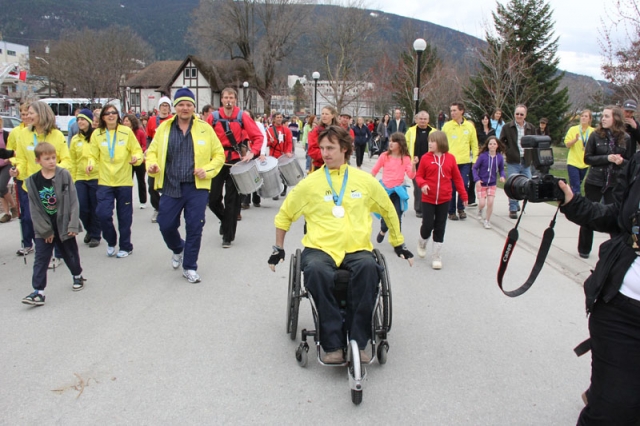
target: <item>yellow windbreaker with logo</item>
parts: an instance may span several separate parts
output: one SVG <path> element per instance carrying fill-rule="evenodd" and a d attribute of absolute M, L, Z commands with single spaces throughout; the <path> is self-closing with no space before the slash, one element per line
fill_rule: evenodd
<path fill-rule="evenodd" d="M 78 132 L 72 139 L 69 147 L 72 166 L 70 170 L 72 177 L 74 181 L 80 181 L 95 180 L 99 178 L 99 165 L 94 165 L 93 169 L 90 174 L 86 174 L 86 168 L 88 163 L 89 157 L 90 144 L 82 134 Z"/>
<path fill-rule="evenodd" d="M 581 124 L 569 128 L 564 141 L 566 145 L 566 142 L 574 140 L 577 135 L 578 137 L 578 141 L 570 147 L 568 151 L 567 164 L 575 167 L 579 169 L 584 169 L 589 167 L 584 161 L 584 149 L 586 142 L 595 129 L 593 127 L 589 126 L 584 136 L 584 143 L 580 136 L 581 128 Z"/>
<path fill-rule="evenodd" d="M 99 128 L 94 130 L 91 137 L 88 155 L 88 165 L 98 166 L 98 184 L 112 187 L 133 186 L 131 158 L 135 156 L 136 160 L 135 165 L 140 165 L 144 159 L 141 147 L 132 130 L 124 125 L 118 125 L 115 131 L 115 140 L 114 157 L 112 161 L 109 151 L 109 144 L 113 143 L 113 132 L 109 132 L 112 140 L 107 143 L 106 129 Z"/>
<path fill-rule="evenodd" d="M 224 165 L 225 157 L 224 150 L 212 126 L 204 121 L 199 119 L 194 115 L 193 123 L 191 129 L 191 136 L 193 141 L 194 153 L 194 168 L 203 168 L 206 172 L 205 180 L 195 177 L 195 182 L 196 188 L 209 190 L 211 186 L 211 181 L 220 171 Z M 160 169 L 158 173 L 149 173 L 150 176 L 155 178 L 155 189 L 159 189 L 163 187 L 169 136 L 170 130 L 178 116 L 175 116 L 161 123 L 157 129 L 153 140 L 146 152 L 146 169 L 153 165 L 158 165 Z"/>
<path fill-rule="evenodd" d="M 389 241 L 394 247 L 404 243 L 404 238 L 400 231 L 400 226 L 397 214 L 388 194 L 383 187 L 371 174 L 345 164 L 338 170 L 330 170 L 330 176 L 333 188 L 339 194 L 342 187 L 345 172 L 348 168 L 348 178 L 342 202 L 345 212 L 344 217 L 338 218 L 333 215 L 334 202 L 331 188 L 327 180 L 324 166 L 309 175 L 294 187 L 286 198 L 274 220 L 275 227 L 289 232 L 291 224 L 301 216 L 305 216 L 307 231 L 301 243 L 306 247 L 322 250 L 331 256 L 337 266 L 341 264 L 346 254 L 364 250 L 372 251 L 371 234 L 373 217 L 371 213 L 378 213 L 383 217 L 389 228 Z"/>
<path fill-rule="evenodd" d="M 455 156 L 458 165 L 472 163 L 476 162 L 478 155 L 478 142 L 476 130 L 474 124 L 467 119 L 463 119 L 463 123 L 459 124 L 454 120 L 450 120 L 443 126 L 442 130 L 447 136 L 449 148 L 449 152 Z"/>
<path fill-rule="evenodd" d="M 59 130 L 55 129 L 45 136 L 44 134 L 38 135 L 27 126 L 17 135 L 16 142 L 15 166 L 19 173 L 17 178 L 23 181 L 33 174 L 41 170 L 41 166 L 35 162 L 35 148 L 37 143 L 47 142 L 54 146 L 56 151 L 56 158 L 58 166 L 69 170 L 71 166 L 71 161 L 68 147 L 64 135 Z M 36 141 L 33 140 L 36 135 Z"/>

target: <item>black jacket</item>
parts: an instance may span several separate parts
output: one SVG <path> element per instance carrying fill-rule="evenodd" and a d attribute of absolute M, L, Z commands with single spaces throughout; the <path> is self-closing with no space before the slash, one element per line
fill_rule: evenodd
<path fill-rule="evenodd" d="M 505 147 L 506 163 L 519 164 L 521 160 L 520 152 L 518 146 L 518 133 L 515 121 L 511 121 L 503 126 L 500 136 L 500 140 Z M 525 122 L 525 126 L 524 135 L 536 135 L 536 128 L 531 123 Z"/>
<path fill-rule="evenodd" d="M 602 137 L 595 131 L 590 135 L 585 147 L 584 160 L 586 164 L 592 166 L 586 179 L 586 183 L 602 187 L 602 193 L 614 186 L 618 175 L 626 163 L 631 159 L 635 152 L 635 146 L 631 144 L 627 134 L 623 143 L 615 146 L 611 150 L 608 138 Z M 623 164 L 619 166 L 608 161 L 608 154 L 619 154 L 626 160 Z"/>
<path fill-rule="evenodd" d="M 626 124 L 625 129 L 627 133 L 630 137 L 630 140 L 633 146 L 636 147 L 636 144 L 640 143 L 640 124 L 634 117 L 634 120 L 636 124 L 636 128 L 634 129 L 630 125 Z"/>
<path fill-rule="evenodd" d="M 357 145 L 364 145 L 368 142 L 371 137 L 371 132 L 365 124 L 361 127 L 355 124 L 352 128 L 354 135 L 354 143 Z"/>
<path fill-rule="evenodd" d="M 625 275 L 637 256 L 637 252 L 632 247 L 631 231 L 632 227 L 631 218 L 637 213 L 640 200 L 640 180 L 637 176 L 640 172 L 640 153 L 634 155 L 617 177 L 617 184 L 614 189 L 615 203 L 606 205 L 590 201 L 579 195 L 574 195 L 573 199 L 566 205 L 561 207 L 562 211 L 570 221 L 582 226 L 587 226 L 596 231 L 610 233 L 612 237 L 600 246 L 598 261 L 592 275 L 584 282 L 584 288 L 586 299 L 586 307 L 588 314 L 597 300 L 602 300 L 607 303 L 617 295 Z"/>
<path fill-rule="evenodd" d="M 387 128 L 388 130 L 389 136 L 390 138 L 392 134 L 396 132 L 406 133 L 407 129 L 407 125 L 403 119 L 401 119 L 398 127 L 395 118 L 392 118 L 389 123 Z"/>

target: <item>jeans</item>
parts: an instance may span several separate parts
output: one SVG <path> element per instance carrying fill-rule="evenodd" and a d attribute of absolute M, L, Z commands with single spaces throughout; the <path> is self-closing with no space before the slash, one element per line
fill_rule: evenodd
<path fill-rule="evenodd" d="M 507 163 L 507 176 L 509 177 L 515 174 L 521 174 L 525 175 L 529 179 L 532 177 L 531 172 L 531 167 L 524 165 L 524 158 L 521 158 L 520 163 Z M 515 212 L 518 210 L 519 204 L 518 200 L 509 199 L 509 212 Z"/>
<path fill-rule="evenodd" d="M 201 245 L 202 232 L 205 222 L 205 214 L 210 193 L 205 189 L 197 189 L 194 183 L 180 183 L 182 197 L 176 198 L 165 196 L 160 197 L 160 202 L 157 220 L 163 238 L 168 248 L 175 254 L 183 253 L 183 269 L 197 270 L 197 262 Z M 180 216 L 184 210 L 186 236 L 184 240 L 181 238 L 179 230 L 180 224 Z"/>
<path fill-rule="evenodd" d="M 571 165 L 567 165 L 567 169 L 568 173 L 570 188 L 574 194 L 581 194 L 581 185 L 587 173 L 588 168 L 580 169 L 576 167 Z"/>
<path fill-rule="evenodd" d="M 95 239 L 99 241 L 101 238 L 101 230 L 100 225 L 96 211 L 97 209 L 97 199 L 98 179 L 93 180 L 80 180 L 75 182 L 76 189 L 79 205 L 79 216 L 87 233 L 91 239 Z"/>
<path fill-rule="evenodd" d="M 397 193 L 393 192 L 395 193 L 390 194 L 390 198 L 395 208 L 400 223 L 400 227 L 401 229 L 402 221 L 401 223 L 402 217 L 402 202 L 399 197 Z M 381 218 L 381 232 L 385 233 L 388 231 L 388 227 L 384 220 L 384 218 Z"/>
<path fill-rule="evenodd" d="M 433 231 L 433 241 L 440 243 L 444 242 L 444 238 L 447 219 L 447 211 L 449 204 L 447 202 L 437 205 L 429 203 L 423 202 L 422 207 L 423 216 L 420 231 L 421 238 L 425 240 L 430 238 Z"/>
<path fill-rule="evenodd" d="M 31 218 L 28 193 L 22 187 L 24 181 L 16 180 L 16 186 L 18 193 L 20 212 L 20 224 L 22 235 L 22 245 L 26 248 L 32 247 L 35 239 L 35 232 Z"/>
<path fill-rule="evenodd" d="M 96 211 L 103 235 L 109 247 L 115 247 L 118 242 L 118 237 L 113 222 L 114 200 L 115 202 L 120 236 L 119 241 L 119 249 L 128 252 L 133 250 L 133 246 L 131 243 L 131 228 L 133 215 L 132 198 L 132 187 L 128 186 L 114 187 L 98 185 L 97 194 L 97 201 L 98 203 Z"/>
<path fill-rule="evenodd" d="M 343 319 L 336 299 L 333 293 L 335 285 L 335 274 L 338 267 L 330 256 L 321 250 L 306 248 L 302 251 L 301 262 L 301 268 L 304 273 L 304 284 L 312 295 L 318 311 L 320 342 L 325 352 L 329 352 L 344 348 L 347 342 L 343 327 Z M 369 250 L 346 254 L 342 264 L 350 271 L 350 280 L 348 286 L 348 300 L 345 323 L 350 339 L 355 340 L 360 348 L 364 348 L 371 337 L 371 325 L 373 309 L 375 304 L 377 286 L 380 278 L 380 268 Z"/>
<path fill-rule="evenodd" d="M 56 250 L 61 252 L 60 256 L 64 259 L 64 262 L 72 275 L 76 276 L 81 275 L 82 271 L 77 243 L 75 237 L 62 241 L 60 240 L 59 235 L 55 232 L 53 243 L 46 243 L 44 239 L 40 238 L 35 238 L 35 244 L 36 248 L 33 269 L 32 285 L 35 290 L 45 290 L 47 282 L 47 272 L 49 263 L 55 246 Z"/>
<path fill-rule="evenodd" d="M 462 197 L 458 196 L 456 205 L 456 194 L 457 194 L 455 185 L 452 179 L 451 183 L 452 187 L 452 198 L 449 205 L 449 214 L 456 214 L 456 206 L 458 211 L 464 211 L 465 209 Z M 467 163 L 465 164 L 459 164 L 458 168 L 462 177 L 465 191 L 469 181 L 469 174 L 471 167 L 471 163 Z"/>

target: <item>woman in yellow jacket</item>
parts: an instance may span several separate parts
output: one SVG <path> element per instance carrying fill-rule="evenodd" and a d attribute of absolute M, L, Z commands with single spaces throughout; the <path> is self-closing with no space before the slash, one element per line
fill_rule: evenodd
<path fill-rule="evenodd" d="M 91 248 L 97 247 L 100 243 L 101 235 L 100 227 L 96 212 L 97 204 L 98 174 L 98 168 L 96 165 L 90 174 L 86 174 L 91 136 L 94 130 L 92 126 L 93 118 L 93 113 L 88 109 L 82 109 L 77 117 L 77 123 L 79 131 L 72 139 L 70 145 L 70 153 L 72 165 L 71 174 L 75 184 L 79 205 L 79 215 L 86 231 L 84 242 Z"/>
<path fill-rule="evenodd" d="M 580 124 L 572 127 L 567 132 L 564 142 L 566 147 L 569 148 L 567 160 L 567 167 L 570 186 L 573 194 L 581 194 L 581 185 L 585 177 L 589 167 L 584 161 L 584 153 L 586 144 L 589 137 L 594 130 L 591 126 L 592 118 L 592 112 L 589 110 L 583 110 L 580 116 Z"/>
<path fill-rule="evenodd" d="M 99 167 L 98 174 L 97 205 L 96 211 L 104 239 L 108 243 L 107 256 L 121 258 L 127 257 L 132 253 L 133 247 L 131 243 L 131 227 L 133 214 L 132 199 L 132 165 L 140 165 L 143 160 L 143 155 L 140 145 L 131 129 L 121 124 L 119 113 L 114 105 L 105 105 L 100 114 L 100 124 L 98 129 L 94 130 L 91 137 L 86 170 L 87 174 L 91 174 L 95 167 Z M 116 245 L 118 238 L 113 222 L 113 210 L 115 200 L 119 229 L 119 249 L 116 253 Z"/>
<path fill-rule="evenodd" d="M 69 152 L 65 137 L 56 127 L 54 113 L 46 103 L 38 101 L 30 104 L 27 111 L 28 125 L 18 133 L 12 143 L 15 143 L 16 156 L 14 160 L 15 169 L 10 172 L 11 176 L 22 182 L 34 173 L 39 171 L 41 167 L 35 160 L 35 148 L 39 142 L 47 142 L 55 147 L 58 166 L 69 170 L 71 164 Z M 28 195 L 23 186 L 19 193 L 19 199 L 21 214 L 22 248 L 18 250 L 16 254 L 22 256 L 32 253 L 35 235 L 30 213 Z M 50 266 L 58 266 L 61 256 L 56 248 L 56 253 L 52 259 Z"/>

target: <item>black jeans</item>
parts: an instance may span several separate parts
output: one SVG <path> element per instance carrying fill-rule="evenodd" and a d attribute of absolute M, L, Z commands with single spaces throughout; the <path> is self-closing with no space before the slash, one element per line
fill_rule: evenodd
<path fill-rule="evenodd" d="M 602 201 L 606 204 L 611 204 L 614 202 L 613 191 L 609 189 L 603 194 L 600 186 L 590 184 L 585 182 L 584 187 L 585 193 L 585 197 L 591 201 L 598 202 Z M 587 226 L 581 226 L 579 231 L 578 252 L 584 254 L 588 254 L 591 252 L 593 243 L 593 230 Z"/>
<path fill-rule="evenodd" d="M 320 342 L 326 353 L 346 347 L 346 338 L 343 328 L 343 322 L 338 303 L 333 293 L 335 285 L 335 273 L 338 268 L 333 259 L 326 253 L 318 249 L 306 248 L 302 251 L 301 262 L 301 268 L 304 273 L 304 284 L 312 295 L 318 312 L 319 324 Z M 357 342 L 359 347 L 363 349 L 371 337 L 371 325 L 373 309 L 375 304 L 376 290 L 380 277 L 379 267 L 372 253 L 368 251 L 360 251 L 353 253 L 348 253 L 342 263 L 350 272 L 350 281 L 348 287 L 348 303 L 346 315 L 346 326 L 349 331 L 349 337 Z"/>
<path fill-rule="evenodd" d="M 355 146 L 356 160 L 356 164 L 357 168 L 362 166 L 366 144 L 359 145 L 357 144 Z"/>
<path fill-rule="evenodd" d="M 577 424 L 582 425 L 640 425 L 640 302 L 634 301 L 619 293 L 614 299 L 607 304 L 601 300 L 596 303 L 589 320 L 592 359 L 591 382 L 587 395 L 588 403 L 581 412 Z"/>
<path fill-rule="evenodd" d="M 240 212 L 241 200 L 241 196 L 238 192 L 230 173 L 231 166 L 224 165 L 219 174 L 212 179 L 211 186 L 211 191 L 209 195 L 209 207 L 211 210 L 221 222 L 221 231 L 224 241 L 232 242 L 235 238 L 237 223 L 237 217 Z"/>
<path fill-rule="evenodd" d="M 444 241 L 444 237 L 447 219 L 449 205 L 449 201 L 438 205 L 424 202 L 422 204 L 422 213 L 423 211 L 422 224 L 420 230 L 420 235 L 424 240 L 429 239 L 433 231 L 433 241 L 441 243 Z"/>
<path fill-rule="evenodd" d="M 422 192 L 420 187 L 415 179 L 413 179 L 413 189 L 414 205 L 414 209 L 416 213 L 422 213 Z"/>
<path fill-rule="evenodd" d="M 468 204 L 476 203 L 475 184 L 472 167 L 471 167 L 469 171 L 468 182 L 467 188 L 466 188 L 468 196 Z"/>
<path fill-rule="evenodd" d="M 47 283 L 47 276 L 48 266 L 51 259 L 54 248 L 59 251 L 67 267 L 73 276 L 81 275 L 82 271 L 77 243 L 75 237 L 68 239 L 62 242 L 56 232 L 52 243 L 46 243 L 44 239 L 40 238 L 35 238 L 35 256 L 33 268 L 32 287 L 36 290 L 45 290 Z"/>

